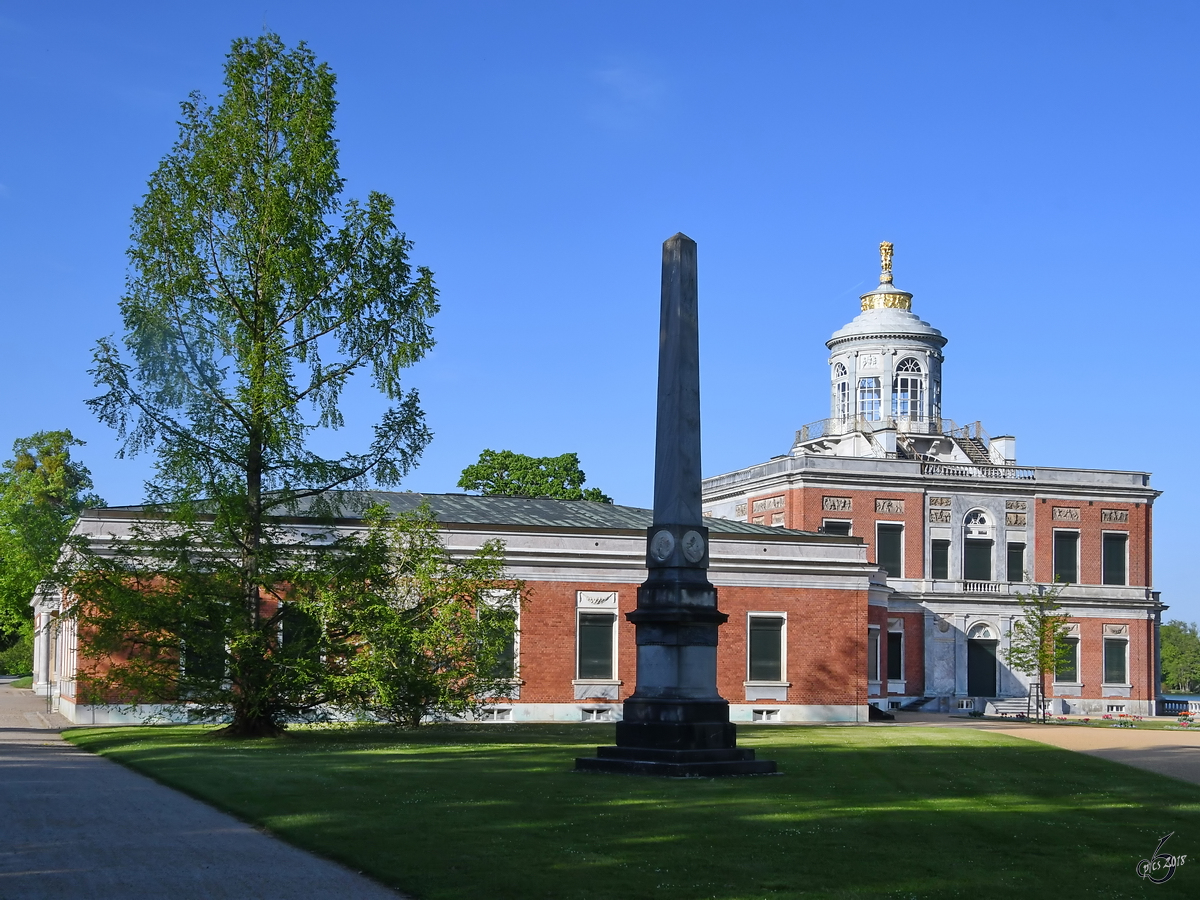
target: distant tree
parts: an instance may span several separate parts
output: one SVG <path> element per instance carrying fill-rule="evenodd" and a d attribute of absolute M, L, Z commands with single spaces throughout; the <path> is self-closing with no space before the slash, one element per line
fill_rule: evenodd
<path fill-rule="evenodd" d="M 477 491 L 486 496 L 542 497 L 565 500 L 588 500 L 612 504 L 612 498 L 596 488 L 583 488 L 587 476 L 581 469 L 577 453 L 566 453 L 556 457 L 536 458 L 506 450 L 496 452 L 485 448 L 477 462 L 463 470 L 458 486 L 470 491 Z"/>
<path fill-rule="evenodd" d="M 1045 709 L 1042 701 L 1046 680 L 1058 667 L 1071 662 L 1073 649 L 1068 640 L 1067 618 L 1057 600 L 1063 586 L 1056 585 L 1043 593 L 1016 594 L 1022 615 L 1013 624 L 1010 634 L 1010 644 L 1004 654 L 1006 662 L 1015 669 L 1030 677 L 1033 682 L 1030 698 L 1036 698 L 1036 715 L 1039 720 L 1045 720 Z"/>
<path fill-rule="evenodd" d="M 61 548 L 82 509 L 104 504 L 91 490 L 93 485 L 89 470 L 70 456 L 72 448 L 85 445 L 67 430 L 34 433 L 13 443 L 13 458 L 0 465 L 0 647 L 11 648 L 12 652 L 5 651 L 4 668 L 28 671 L 32 660 L 32 611 L 30 602 L 39 583 L 53 575 Z"/>
<path fill-rule="evenodd" d="M 411 468 L 430 439 L 415 391 L 402 391 L 400 374 L 434 346 L 429 321 L 438 308 L 432 272 L 409 264 L 410 243 L 393 222 L 391 198 L 372 192 L 364 203 L 343 201 L 334 128 L 335 76 L 303 43 L 289 51 L 275 34 L 235 41 L 225 64 L 225 92 L 214 109 L 195 93 L 182 107 L 179 139 L 153 174 L 143 201 L 134 211 L 130 274 L 121 304 L 127 357 L 110 337 L 98 342 L 92 374 L 105 392 L 90 404 L 101 420 L 118 430 L 128 454 L 152 451 L 157 459 L 146 515 L 130 543 L 114 556 L 94 559 L 77 584 L 80 601 L 73 609 L 92 634 L 87 650 L 100 655 L 126 647 L 117 664 L 87 676 L 96 695 L 162 703 L 186 697 L 203 709 L 232 718 L 226 733 L 243 736 L 277 734 L 284 718 L 327 700 L 316 663 L 301 665 L 285 647 L 287 604 L 275 608 L 273 592 L 335 557 L 305 551 L 303 536 L 280 522 L 289 515 L 332 516 L 338 511 L 339 489 L 394 484 Z M 374 428 L 374 441 L 366 451 L 327 459 L 310 450 L 307 439 L 317 429 L 342 426 L 341 394 L 352 375 L 364 371 L 393 404 Z"/>
<path fill-rule="evenodd" d="M 426 720 L 476 711 L 491 697 L 507 697 L 512 688 L 515 630 L 524 584 L 505 577 L 502 542 L 490 541 L 466 558 L 453 558 L 441 543 L 436 522 L 427 507 L 392 519 L 379 509 L 369 512 L 370 530 L 363 551 L 346 559 L 357 567 L 343 565 L 335 581 L 299 590 L 300 606 L 316 621 L 340 660 L 334 680 L 340 704 L 402 727 L 416 727 Z"/>
<path fill-rule="evenodd" d="M 1179 620 L 1172 620 L 1160 626 L 1161 677 L 1163 690 L 1183 693 L 1200 692 L 1200 633 L 1195 623 L 1189 623 Z"/>

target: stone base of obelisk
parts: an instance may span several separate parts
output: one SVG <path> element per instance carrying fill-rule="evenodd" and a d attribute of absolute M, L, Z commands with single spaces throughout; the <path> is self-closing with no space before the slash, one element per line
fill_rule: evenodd
<path fill-rule="evenodd" d="M 575 770 L 580 771 L 671 777 L 709 777 L 776 774 L 777 769 L 775 761 L 755 760 L 755 751 L 736 747 L 736 726 L 728 721 L 728 703 L 722 700 L 706 701 L 639 700 L 632 698 L 625 703 L 625 720 L 616 724 L 618 746 L 598 746 L 596 757 L 576 758 Z"/>

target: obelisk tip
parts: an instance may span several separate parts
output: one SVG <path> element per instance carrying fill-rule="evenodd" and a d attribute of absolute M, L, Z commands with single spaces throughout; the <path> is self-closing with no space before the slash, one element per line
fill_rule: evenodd
<path fill-rule="evenodd" d="M 678 232 L 670 238 L 663 242 L 667 244 L 674 242 L 679 242 L 681 241 L 695 244 L 696 242 L 682 232 Z"/>

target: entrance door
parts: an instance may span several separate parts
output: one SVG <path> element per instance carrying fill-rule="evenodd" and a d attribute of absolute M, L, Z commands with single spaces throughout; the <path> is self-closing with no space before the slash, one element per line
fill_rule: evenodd
<path fill-rule="evenodd" d="M 972 697 L 996 697 L 997 650 L 999 641 L 982 639 L 968 639 L 967 694 Z"/>

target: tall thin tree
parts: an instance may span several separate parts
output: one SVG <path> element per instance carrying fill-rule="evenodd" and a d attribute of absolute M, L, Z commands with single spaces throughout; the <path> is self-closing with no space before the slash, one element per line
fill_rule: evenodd
<path fill-rule="evenodd" d="M 401 374 L 434 346 L 429 320 L 439 307 L 431 271 L 409 264 L 410 241 L 394 225 L 392 199 L 377 192 L 345 203 L 334 130 L 335 76 L 303 43 L 290 50 L 270 34 L 234 42 L 225 66 L 224 92 L 215 108 L 195 93 L 182 105 L 179 139 L 152 175 L 144 201 L 134 210 L 129 282 L 121 304 L 126 355 L 112 337 L 97 343 L 92 374 L 105 393 L 90 402 L 97 415 L 124 436 L 124 453 L 154 452 L 157 464 L 146 497 L 163 527 L 141 530 L 135 551 L 109 560 L 110 573 L 78 608 L 98 638 L 97 649 L 119 645 L 121 629 L 159 629 L 155 647 L 129 648 L 129 660 L 139 659 L 137 692 L 179 698 L 186 672 L 187 599 L 206 572 L 204 623 L 218 633 L 201 642 L 225 660 L 192 667 L 213 677 L 185 688 L 232 713 L 232 734 L 274 734 L 287 712 L 322 701 L 319 693 L 281 676 L 295 669 L 279 651 L 280 618 L 274 587 L 287 583 L 297 561 L 297 534 L 278 525 L 283 514 L 333 515 L 340 489 L 395 484 L 414 464 L 430 438 L 415 390 L 402 389 Z M 313 431 L 343 426 L 342 393 L 350 377 L 365 373 L 390 401 L 367 450 L 327 459 L 308 448 Z M 137 595 L 122 591 L 121 573 L 145 568 L 150 558 L 157 577 L 137 580 Z M 122 694 L 119 665 L 97 685 L 110 697 Z M 171 566 L 187 569 L 172 579 Z"/>

